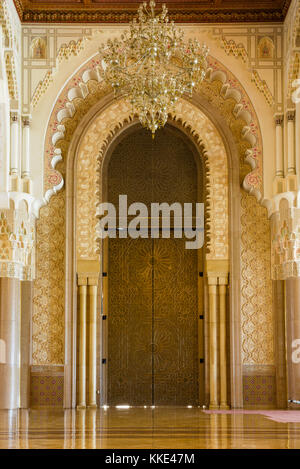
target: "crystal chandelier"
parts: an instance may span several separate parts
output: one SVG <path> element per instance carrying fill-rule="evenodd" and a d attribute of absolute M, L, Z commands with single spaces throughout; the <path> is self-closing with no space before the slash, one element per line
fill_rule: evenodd
<path fill-rule="evenodd" d="M 159 14 L 155 14 L 155 2 L 151 0 L 148 7 L 146 2 L 140 5 L 137 16 L 130 24 L 130 31 L 121 35 L 121 40 L 116 39 L 110 40 L 101 48 L 100 53 L 102 60 L 102 76 L 105 82 L 112 86 L 115 96 L 124 95 L 130 102 L 142 125 L 151 131 L 153 138 L 156 130 L 166 124 L 169 113 L 173 111 L 177 100 L 185 94 L 191 96 L 195 87 L 204 79 L 206 73 L 208 48 L 204 45 L 200 45 L 198 41 L 190 39 L 185 44 L 183 31 L 175 27 L 174 22 L 169 22 L 167 6 L 162 5 L 162 10 Z"/>

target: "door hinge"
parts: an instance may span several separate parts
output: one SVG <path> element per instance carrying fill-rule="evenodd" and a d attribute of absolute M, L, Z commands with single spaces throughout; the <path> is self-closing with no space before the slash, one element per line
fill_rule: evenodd
<path fill-rule="evenodd" d="M 204 358 L 200 358 L 200 362 L 201 364 L 204 363 Z"/>
<path fill-rule="evenodd" d="M 106 364 L 106 358 L 103 358 L 102 360 L 102 364 Z"/>
<path fill-rule="evenodd" d="M 204 315 L 202 313 L 200 316 L 199 314 L 199 319 L 203 320 L 204 319 Z"/>
<path fill-rule="evenodd" d="M 107 318 L 107 316 L 106 315 L 102 315 L 102 320 L 106 320 Z"/>
<path fill-rule="evenodd" d="M 107 275 L 107 272 L 103 272 L 102 275 L 103 277 L 107 277 L 108 273 Z"/>
<path fill-rule="evenodd" d="M 204 273 L 203 275 L 203 272 L 199 272 L 199 276 L 202 277 L 203 277 Z"/>

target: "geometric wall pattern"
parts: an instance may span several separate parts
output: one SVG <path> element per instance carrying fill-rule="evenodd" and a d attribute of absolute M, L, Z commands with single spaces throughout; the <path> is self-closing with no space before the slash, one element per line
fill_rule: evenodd
<path fill-rule="evenodd" d="M 243 389 L 244 403 L 245 407 L 249 407 L 253 406 L 256 408 L 259 406 L 276 408 L 276 389 L 275 376 L 266 376 L 254 375 L 252 376 L 243 376 Z"/>
<path fill-rule="evenodd" d="M 32 359 L 34 365 L 64 364 L 65 307 L 64 303 L 65 297 L 65 190 L 63 190 L 50 200 L 49 204 L 43 207 L 40 211 L 40 216 L 37 223 L 36 276 L 34 283 L 33 309 L 32 322 Z"/>
<path fill-rule="evenodd" d="M 241 317 L 242 339 L 242 360 L 243 364 L 260 364 L 269 365 L 274 364 L 273 329 L 272 294 L 272 287 L 270 261 L 270 225 L 267 215 L 267 210 L 258 203 L 255 197 L 248 195 L 243 189 L 241 192 Z"/>

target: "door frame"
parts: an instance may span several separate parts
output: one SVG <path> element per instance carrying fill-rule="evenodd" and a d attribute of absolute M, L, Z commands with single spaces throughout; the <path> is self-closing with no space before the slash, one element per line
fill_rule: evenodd
<path fill-rule="evenodd" d="M 101 269 L 99 294 L 101 304 L 100 309 L 99 334 L 100 344 L 97 345 L 100 350 L 98 365 L 100 397 L 98 404 L 102 406 L 108 405 L 108 322 L 109 313 L 108 308 L 109 295 L 108 276 L 109 238 L 101 239 Z M 207 378 L 207 372 L 208 368 L 207 359 L 207 348 L 204 341 L 207 336 L 207 324 L 206 317 L 204 313 L 206 304 L 205 297 L 206 292 L 205 285 L 205 267 L 206 237 L 205 235 L 203 247 L 198 250 L 197 302 L 198 306 L 197 316 L 198 318 L 198 405 L 203 405 L 207 403 L 207 397 L 205 394 L 205 382 Z M 201 202 L 206 203 L 205 164 L 204 157 L 200 152 L 199 146 L 194 142 L 189 134 L 177 123 L 172 121 L 168 121 L 167 125 L 170 130 L 183 139 L 193 155 L 195 163 L 197 167 L 197 202 Z M 108 171 L 110 159 L 116 148 L 122 140 L 140 128 L 140 122 L 135 118 L 131 123 L 122 129 L 122 130 L 109 146 L 106 152 L 102 169 L 101 177 L 102 185 L 102 201 L 107 201 L 108 197 Z"/>

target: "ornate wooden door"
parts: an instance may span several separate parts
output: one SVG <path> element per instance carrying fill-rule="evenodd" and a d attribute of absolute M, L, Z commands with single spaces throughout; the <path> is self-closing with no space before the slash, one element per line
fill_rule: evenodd
<path fill-rule="evenodd" d="M 108 402 L 112 405 L 124 404 L 139 405 L 195 405 L 198 401 L 198 347 L 197 288 L 197 251 L 184 249 L 184 239 L 142 239 L 134 240 L 129 239 L 113 239 L 109 241 L 109 268 L 108 272 L 109 286 L 108 347 Z"/>
<path fill-rule="evenodd" d="M 108 325 L 107 386 L 108 404 L 113 405 L 123 404 L 138 405 L 196 405 L 198 401 L 198 252 L 185 249 L 185 239 L 174 239 L 169 239 L 108 239 Z M 118 206 L 118 194 L 127 194 L 129 204 L 133 202 L 144 202 L 149 208 L 151 202 L 195 202 L 197 198 L 197 170 L 192 152 L 181 138 L 165 129 L 156 136 L 154 143 L 148 133 L 141 130 L 123 140 L 112 155 L 108 172 L 108 200 Z"/>

